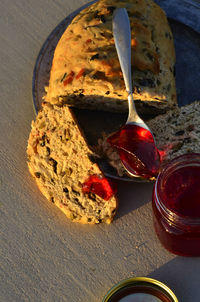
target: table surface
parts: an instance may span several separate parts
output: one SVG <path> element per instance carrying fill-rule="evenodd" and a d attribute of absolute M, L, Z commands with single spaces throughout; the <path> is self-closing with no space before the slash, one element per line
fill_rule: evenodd
<path fill-rule="evenodd" d="M 28 171 L 26 161 L 26 148 L 31 122 L 35 117 L 32 102 L 32 77 L 35 61 L 42 45 L 47 37 L 60 21 L 76 9 L 89 1 L 83 0 L 66 0 L 62 1 L 48 0 L 0 0 L 0 7 L 1 16 L 0 23 L 0 80 L 1 84 L 0 95 L 0 233 L 0 302 L 6 302 L 25 301 L 38 302 L 42 301 L 99 302 L 112 285 L 125 278 L 140 276 L 145 276 L 157 279 L 167 284 L 175 292 L 180 302 L 200 302 L 200 258 L 180 257 L 171 254 L 162 247 L 155 234 L 152 223 L 151 198 L 152 184 L 143 184 L 119 182 L 119 199 L 120 205 L 117 217 L 111 225 L 100 225 L 90 226 L 73 223 L 68 220 L 61 211 L 48 202 L 40 193 Z"/>

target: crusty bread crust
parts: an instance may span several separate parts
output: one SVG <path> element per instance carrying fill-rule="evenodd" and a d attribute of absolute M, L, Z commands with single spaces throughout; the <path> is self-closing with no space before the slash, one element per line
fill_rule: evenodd
<path fill-rule="evenodd" d="M 85 9 L 79 13 L 68 27 L 61 38 L 55 50 L 51 71 L 49 85 L 45 100 L 54 103 L 66 103 L 69 105 L 86 108 L 91 108 L 99 110 L 121 111 L 128 111 L 127 100 L 127 95 L 121 70 L 115 47 L 112 31 L 112 18 L 114 9 L 118 7 L 124 7 L 127 9 L 130 19 L 132 35 L 132 64 L 134 96 L 139 112 L 151 111 L 153 106 L 155 111 L 160 109 L 162 111 L 177 105 L 176 94 L 174 70 L 175 58 L 175 53 L 172 33 L 165 14 L 161 8 L 151 0 L 128 0 L 124 1 L 120 0 L 101 0 Z"/>
<path fill-rule="evenodd" d="M 28 165 L 30 172 L 34 177 L 39 188 L 45 197 L 56 205 L 65 213 L 67 217 L 76 222 L 87 223 L 91 224 L 103 222 L 110 223 L 115 215 L 117 206 L 117 198 L 113 195 L 107 200 L 92 192 L 84 193 L 82 189 L 84 182 L 92 175 L 96 175 L 103 179 L 103 174 L 96 163 L 91 160 L 93 153 L 87 145 L 70 109 L 66 106 L 60 107 L 49 104 L 43 104 L 43 108 L 37 115 L 36 121 L 32 122 L 32 127 L 29 138 L 27 150 L 28 158 Z"/>

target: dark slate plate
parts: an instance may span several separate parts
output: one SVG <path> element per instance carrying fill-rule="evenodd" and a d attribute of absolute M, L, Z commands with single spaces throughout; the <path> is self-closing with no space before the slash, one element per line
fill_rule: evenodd
<path fill-rule="evenodd" d="M 176 53 L 176 81 L 178 101 L 179 106 L 189 104 L 200 98 L 200 83 L 199 85 L 200 72 L 200 4 L 199 0 L 156 0 L 157 3 L 165 10 L 173 33 Z M 61 36 L 74 17 L 84 8 L 95 2 L 94 0 L 75 11 L 64 19 L 50 34 L 44 43 L 38 55 L 33 74 L 32 90 L 33 98 L 33 103 L 36 114 L 40 108 L 42 98 L 45 93 L 44 87 L 48 85 L 51 65 L 55 48 Z M 90 145 L 95 145 L 102 132 L 110 133 L 119 129 L 120 125 L 124 124 L 127 118 L 126 114 L 110 113 L 106 112 L 85 110 L 73 109 L 80 125 Z M 105 161 L 100 161 L 100 165 L 106 176 L 122 180 L 131 181 L 138 181 L 137 178 L 119 177 L 114 169 Z"/>

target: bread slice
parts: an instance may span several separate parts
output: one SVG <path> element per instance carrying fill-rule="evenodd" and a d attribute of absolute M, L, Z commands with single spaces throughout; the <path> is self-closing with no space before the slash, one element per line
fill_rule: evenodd
<path fill-rule="evenodd" d="M 163 115 L 158 116 L 151 120 L 146 122 L 152 131 L 154 135 L 156 142 L 157 147 L 160 153 L 162 165 L 176 157 L 183 154 L 192 152 L 196 153 L 200 153 L 200 101 L 196 101 L 192 103 L 170 111 Z M 128 176 L 124 168 L 121 163 L 118 153 L 110 144 L 106 142 L 106 137 L 104 134 L 104 138 L 99 140 L 99 145 L 97 149 L 100 156 L 105 156 L 112 167 L 116 169 L 119 176 Z"/>
<path fill-rule="evenodd" d="M 114 42 L 112 31 L 112 19 L 114 10 L 119 7 L 125 7 L 128 12 L 131 24 L 132 40 L 132 65 L 134 97 L 138 111 L 144 113 L 162 112 L 177 105 L 176 94 L 174 70 L 175 60 L 175 53 L 172 33 L 165 14 L 161 8 L 151 0 L 100 0 L 82 11 L 75 17 L 62 36 L 57 45 L 54 55 L 50 76 L 49 86 L 45 97 L 45 101 L 58 104 L 66 103 L 66 104 L 78 107 L 112 111 L 125 112 L 128 110 L 127 101 L 127 95 L 121 70 Z"/>
<path fill-rule="evenodd" d="M 106 179 L 96 163 L 92 161 L 93 152 L 89 148 L 77 124 L 71 111 L 67 106 L 60 107 L 49 104 L 44 104 L 42 109 L 38 114 L 36 120 L 32 123 L 32 127 L 29 138 L 27 150 L 28 158 L 28 166 L 31 173 L 35 179 L 39 188 L 46 198 L 57 206 L 65 213 L 67 217 L 76 222 L 87 223 L 91 224 L 103 222 L 110 223 L 115 215 L 117 206 L 117 201 L 114 195 L 116 191 L 110 181 Z"/>
<path fill-rule="evenodd" d="M 174 110 L 170 110 L 167 114 L 155 118 L 148 122 L 148 125 L 152 130 L 154 134 L 158 149 L 159 149 L 163 163 L 185 153 L 193 152 L 198 153 L 200 152 L 200 101 L 196 101 L 188 105 L 186 105 Z"/>

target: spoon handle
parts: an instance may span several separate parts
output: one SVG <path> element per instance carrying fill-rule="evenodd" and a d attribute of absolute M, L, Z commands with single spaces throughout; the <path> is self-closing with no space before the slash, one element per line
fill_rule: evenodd
<path fill-rule="evenodd" d="M 127 93 L 128 91 L 128 100 L 129 112 L 128 116 L 127 123 L 136 123 L 140 124 L 144 127 L 147 128 L 147 127 L 138 115 L 135 106 L 132 90 L 132 83 L 131 60 L 131 32 L 130 23 L 127 11 L 125 8 L 118 8 L 114 11 L 113 20 L 113 34 L 116 48 L 120 64 L 122 71 Z"/>
<path fill-rule="evenodd" d="M 118 8 L 114 11 L 113 20 L 113 33 L 115 44 L 123 75 L 126 88 L 128 94 L 132 94 L 131 65 L 131 32 L 129 18 L 127 12 L 125 8 Z"/>

